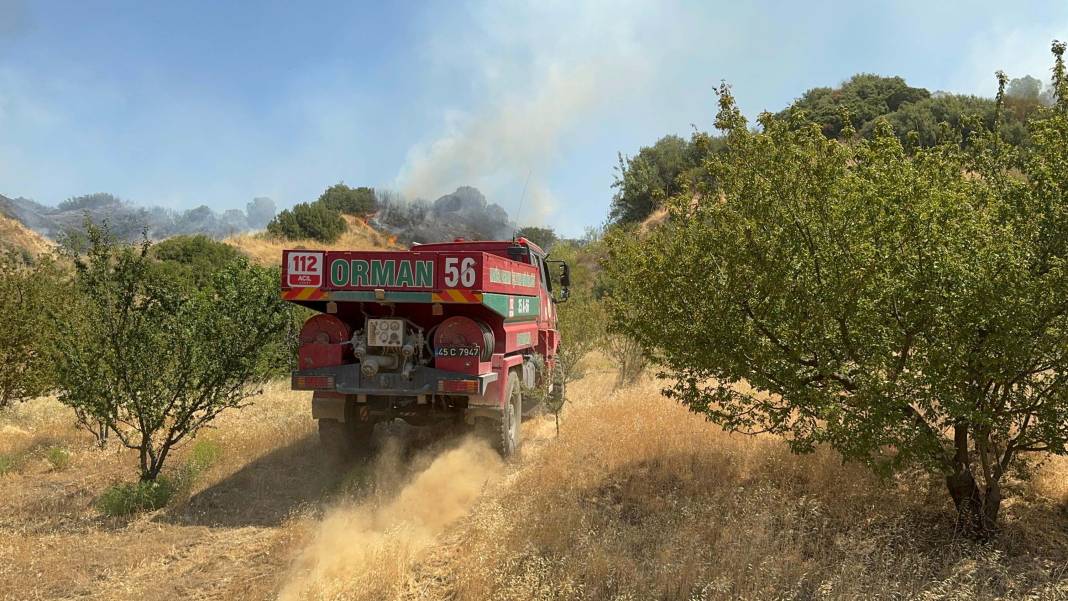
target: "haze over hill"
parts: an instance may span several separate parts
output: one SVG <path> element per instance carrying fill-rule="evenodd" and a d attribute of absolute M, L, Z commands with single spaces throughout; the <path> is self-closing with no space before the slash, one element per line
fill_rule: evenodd
<path fill-rule="evenodd" d="M 203 234 L 217 239 L 245 231 L 264 228 L 275 213 L 275 203 L 269 198 L 258 197 L 249 202 L 244 211 L 233 209 L 219 213 L 204 205 L 185 211 L 176 211 L 156 206 L 142 207 L 107 193 L 95 193 L 71 198 L 52 207 L 22 197 L 10 198 L 0 195 L 0 212 L 19 221 L 32 230 L 49 238 L 56 239 L 70 231 L 80 229 L 86 216 L 95 222 L 107 221 L 111 232 L 121 240 L 134 241 L 146 230 L 150 238 L 159 239 L 182 234 Z"/>
<path fill-rule="evenodd" d="M 96 223 L 106 222 L 111 232 L 121 240 L 129 242 L 138 240 L 144 230 L 153 241 L 179 235 L 201 234 L 217 239 L 241 240 L 241 246 L 258 248 L 251 253 L 256 257 L 290 244 L 316 244 L 309 240 L 270 240 L 271 236 L 251 234 L 264 228 L 275 217 L 275 205 L 271 199 L 259 197 L 248 203 L 245 211 L 229 210 L 220 214 L 205 206 L 182 212 L 156 207 L 141 207 L 104 192 L 72 198 L 53 208 L 26 198 L 10 198 L 0 195 L 0 216 L 5 216 L 34 234 L 11 239 L 12 246 L 25 247 L 18 241 L 29 238 L 58 240 L 67 232 L 80 230 L 86 217 Z M 343 239 L 362 247 L 373 237 L 375 246 L 393 247 L 396 243 L 425 243 L 463 237 L 469 239 L 498 239 L 510 237 L 517 227 L 505 209 L 487 199 L 476 187 L 463 186 L 432 201 L 419 198 L 409 200 L 387 190 L 376 193 L 378 209 L 368 222 L 347 219 L 348 234 Z"/>

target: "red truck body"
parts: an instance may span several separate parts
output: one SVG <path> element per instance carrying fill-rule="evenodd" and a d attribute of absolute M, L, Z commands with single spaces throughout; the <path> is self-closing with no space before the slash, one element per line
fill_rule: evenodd
<path fill-rule="evenodd" d="M 312 415 L 341 436 L 360 439 L 362 430 L 353 431 L 355 421 L 364 425 L 399 418 L 418 425 L 451 420 L 471 423 L 480 418 L 507 425 L 510 410 L 517 425 L 520 413 L 528 413 L 545 394 L 553 394 L 553 375 L 559 343 L 551 274 L 544 251 L 522 237 L 512 241 L 469 241 L 416 245 L 407 251 L 283 250 L 281 298 L 318 311 L 301 329 L 297 369 L 293 373 L 293 389 L 314 390 Z M 531 392 L 522 406 L 510 407 L 522 388 Z"/>

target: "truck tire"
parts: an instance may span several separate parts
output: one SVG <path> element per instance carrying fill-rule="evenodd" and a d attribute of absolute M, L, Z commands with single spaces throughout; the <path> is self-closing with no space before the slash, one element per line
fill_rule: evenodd
<path fill-rule="evenodd" d="M 372 448 L 372 440 L 374 424 L 354 421 L 343 422 L 333 419 L 319 419 L 318 424 L 320 443 L 325 451 L 334 460 L 342 462 L 365 458 L 371 454 Z"/>
<path fill-rule="evenodd" d="M 508 377 L 507 400 L 503 407 L 500 420 L 495 423 L 494 439 L 496 448 L 503 457 L 507 458 L 518 454 L 520 447 L 520 427 L 522 420 L 522 390 L 517 373 L 511 370 Z"/>

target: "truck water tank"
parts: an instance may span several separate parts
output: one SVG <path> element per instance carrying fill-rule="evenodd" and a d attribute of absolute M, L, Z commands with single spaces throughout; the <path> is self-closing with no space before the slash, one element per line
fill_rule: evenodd
<path fill-rule="evenodd" d="M 461 316 L 453 316 L 443 321 L 435 330 L 433 340 L 435 356 L 440 357 L 456 357 L 477 355 L 480 361 L 489 361 L 492 356 L 495 341 L 492 329 L 485 323 Z"/>

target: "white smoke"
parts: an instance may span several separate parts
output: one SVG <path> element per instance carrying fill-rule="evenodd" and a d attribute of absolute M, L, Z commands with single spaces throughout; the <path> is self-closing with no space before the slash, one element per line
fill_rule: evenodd
<path fill-rule="evenodd" d="M 483 102 L 469 111 L 446 110 L 442 117 L 444 132 L 411 148 L 397 180 L 397 187 L 409 198 L 432 198 L 463 185 L 473 185 L 485 191 L 490 198 L 503 204 L 521 224 L 544 222 L 562 203 L 578 199 L 556 199 L 547 178 L 568 134 L 597 115 L 628 89 L 640 88 L 648 70 L 649 61 L 634 33 L 637 25 L 647 16 L 647 9 L 611 4 L 532 3 L 518 8 L 514 4 L 494 3 L 474 11 L 475 24 L 466 30 L 485 34 L 468 43 L 470 47 L 456 49 L 454 38 L 439 44 L 446 56 L 442 68 L 474 76 Z M 529 174 L 529 182 L 520 212 L 520 197 Z M 466 61 L 460 68 L 453 62 Z"/>

